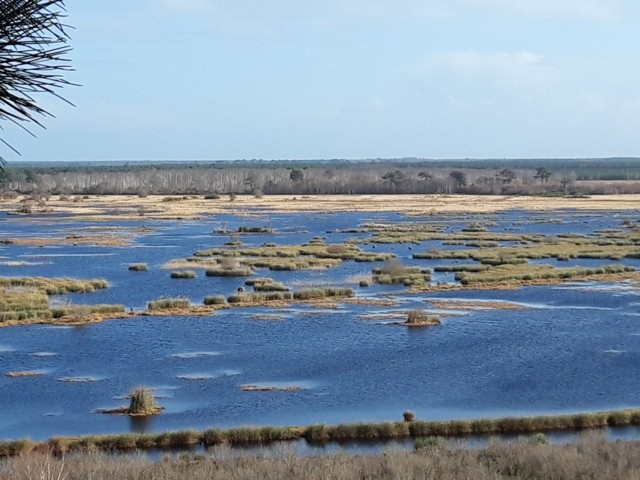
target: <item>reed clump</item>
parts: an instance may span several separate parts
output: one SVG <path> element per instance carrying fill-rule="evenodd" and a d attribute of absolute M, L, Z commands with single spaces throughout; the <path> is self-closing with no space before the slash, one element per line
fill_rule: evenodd
<path fill-rule="evenodd" d="M 285 301 L 289 301 L 293 300 L 293 294 L 290 292 L 275 292 L 253 293 L 244 292 L 240 293 L 235 293 L 227 297 L 227 302 L 231 304 L 259 304 L 268 302 Z"/>
<path fill-rule="evenodd" d="M 407 286 L 424 286 L 431 281 L 431 274 L 430 270 L 415 266 L 404 266 L 401 262 L 392 260 L 386 263 L 384 266 L 375 268 L 372 271 L 373 274 L 372 279 L 374 283 L 383 284 L 401 284 Z"/>
<path fill-rule="evenodd" d="M 16 287 L 29 288 L 42 291 L 48 295 L 59 295 L 69 293 L 89 293 L 96 290 L 109 288 L 107 280 L 84 280 L 64 278 L 26 277 L 0 277 L 0 288 L 14 288 Z"/>
<path fill-rule="evenodd" d="M 306 289 L 293 292 L 293 298 L 296 300 L 306 300 L 341 297 L 350 297 L 354 296 L 354 290 L 347 288 L 342 288 L 329 287 L 325 288 Z"/>
<path fill-rule="evenodd" d="M 189 299 L 183 298 L 161 298 L 148 302 L 148 310 L 153 311 L 161 310 L 182 309 L 190 307 L 190 303 Z"/>
<path fill-rule="evenodd" d="M 226 303 L 226 300 L 224 296 L 220 295 L 210 295 L 205 297 L 203 301 L 204 305 L 222 305 Z"/>
<path fill-rule="evenodd" d="M 243 283 L 248 286 L 254 286 L 258 285 L 271 284 L 275 282 L 272 278 L 264 277 L 255 277 L 257 278 L 252 278 L 248 279 Z"/>
<path fill-rule="evenodd" d="M 421 309 L 415 309 L 408 312 L 406 321 L 399 324 L 409 327 L 419 327 L 440 325 L 441 321 L 437 315 L 429 314 L 425 311 Z"/>
<path fill-rule="evenodd" d="M 206 270 L 205 275 L 208 277 L 236 277 L 249 276 L 253 274 L 252 269 L 248 268 L 238 268 L 232 269 L 217 268 Z"/>
<path fill-rule="evenodd" d="M 129 393 L 130 402 L 127 413 L 130 415 L 150 415 L 159 413 L 160 408 L 157 404 L 155 397 L 152 390 L 147 388 L 138 388 Z"/>
<path fill-rule="evenodd" d="M 281 283 L 272 282 L 270 283 L 259 283 L 255 284 L 253 288 L 257 292 L 282 292 L 289 291 L 288 287 Z"/>
<path fill-rule="evenodd" d="M 611 265 L 595 268 L 576 267 L 558 268 L 547 265 L 534 265 L 528 264 L 520 265 L 504 264 L 479 272 L 458 272 L 455 277 L 462 285 L 481 284 L 487 284 L 541 282 L 566 281 L 571 279 L 628 273 L 636 270 L 632 267 L 617 265 Z"/>

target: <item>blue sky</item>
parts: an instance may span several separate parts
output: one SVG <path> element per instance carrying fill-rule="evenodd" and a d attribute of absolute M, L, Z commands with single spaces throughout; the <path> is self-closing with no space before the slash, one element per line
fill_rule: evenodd
<path fill-rule="evenodd" d="M 67 0 L 68 22 L 74 26 L 71 54 L 76 71 L 69 78 L 83 86 L 64 90 L 64 95 L 77 105 L 74 109 L 51 97 L 41 101 L 58 118 L 46 120 L 47 130 L 33 128 L 35 140 L 8 125 L 2 135 L 21 151 L 25 160 L 154 159 L 230 159 L 381 158 L 413 156 L 429 158 L 574 157 L 640 156 L 640 3 L 630 0 L 196 0 Z"/>

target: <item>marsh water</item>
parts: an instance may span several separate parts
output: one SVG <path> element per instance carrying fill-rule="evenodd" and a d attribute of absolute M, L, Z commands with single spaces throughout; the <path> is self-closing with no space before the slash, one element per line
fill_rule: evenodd
<path fill-rule="evenodd" d="M 370 275 L 373 264 L 346 261 L 336 268 L 284 272 L 256 271 L 294 289 L 325 285 L 351 287 L 359 298 L 393 299 L 395 304 L 387 307 L 344 303 L 321 308 L 297 304 L 287 308 L 236 307 L 205 316 L 142 316 L 82 326 L 36 325 L 0 328 L 0 439 L 138 431 L 158 431 L 193 428 L 399 420 L 403 411 L 411 408 L 420 420 L 562 413 L 637 407 L 640 388 L 640 299 L 638 287 L 630 283 L 577 282 L 506 290 L 473 290 L 411 294 L 402 285 L 374 285 L 360 289 L 357 278 Z M 247 225 L 273 228 L 274 234 L 241 235 L 243 245 L 303 243 L 322 235 L 328 244 L 371 235 L 338 232 L 366 223 L 433 222 L 454 233 L 479 217 L 464 216 L 406 217 L 385 213 L 283 214 L 254 211 L 247 215 L 208 216 L 196 221 L 137 221 L 100 223 L 99 227 L 150 227 L 125 248 L 69 245 L 0 246 L 0 276 L 34 276 L 108 279 L 110 288 L 92 293 L 52 297 L 52 303 L 124 304 L 127 309 L 143 309 L 148 301 L 164 296 L 189 298 L 196 305 L 207 295 L 228 295 L 244 284 L 244 278 L 206 277 L 201 270 L 195 280 L 173 280 L 161 265 L 172 259 L 188 257 L 200 249 L 223 245 L 230 237 L 213 231 Z M 624 220 L 638 221 L 639 212 L 607 213 L 562 211 L 549 213 L 517 212 L 481 216 L 494 232 L 558 234 L 569 233 L 589 234 L 602 229 L 621 229 Z M 389 324 L 382 314 L 428 307 L 426 300 L 436 298 L 508 301 L 527 307 L 515 310 L 444 311 L 440 327 L 410 329 Z M 97 225 L 63 217 L 7 217 L 0 213 L 0 234 L 4 237 L 57 237 L 77 234 Z M 126 393 L 140 384 L 154 388 L 164 413 L 144 420 L 96 413 L 96 409 L 127 405 Z M 405 264 L 430 268 L 450 261 L 412 259 L 411 254 L 433 248 L 458 248 L 427 240 L 421 244 L 361 245 L 362 250 L 394 252 Z M 244 384 L 303 387 L 298 391 L 244 392 L 239 387 Z M 4 372 L 30 370 L 45 373 L 38 377 L 8 378 Z M 572 260 L 561 265 L 609 265 L 612 260 Z M 129 272 L 127 264 L 148 263 L 149 272 Z M 433 275 L 433 282 L 454 282 L 453 273 Z M 280 320 L 256 320 L 258 314 L 276 315 Z M 615 263 L 640 267 L 640 260 L 624 260 Z M 535 260 L 555 265 L 555 259 Z"/>

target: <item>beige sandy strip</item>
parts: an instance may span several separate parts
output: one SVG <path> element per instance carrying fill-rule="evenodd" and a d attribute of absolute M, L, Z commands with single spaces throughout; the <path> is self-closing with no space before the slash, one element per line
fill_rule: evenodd
<path fill-rule="evenodd" d="M 602 211 L 615 210 L 636 210 L 640 204 L 640 194 L 627 195 L 604 195 L 582 198 L 513 196 L 443 195 L 313 195 L 309 196 L 269 195 L 259 198 L 251 196 L 238 196 L 236 200 L 230 202 L 226 197 L 216 200 L 205 200 L 202 196 L 174 202 L 161 201 L 166 196 L 149 196 L 145 198 L 134 196 L 95 196 L 80 202 L 60 201 L 53 197 L 42 210 L 54 214 L 82 215 L 84 220 L 133 219 L 185 219 L 196 218 L 204 214 L 231 213 L 250 216 L 256 213 L 254 209 L 258 208 L 273 212 L 302 212 L 313 211 L 334 212 L 349 211 L 378 212 L 393 211 L 411 214 L 487 213 L 518 209 L 536 211 L 548 211 L 562 209 L 573 209 Z M 18 199 L 12 200 L 2 199 L 0 203 L 0 211 L 15 213 L 24 205 Z M 38 206 L 33 206 L 34 213 L 38 213 Z"/>

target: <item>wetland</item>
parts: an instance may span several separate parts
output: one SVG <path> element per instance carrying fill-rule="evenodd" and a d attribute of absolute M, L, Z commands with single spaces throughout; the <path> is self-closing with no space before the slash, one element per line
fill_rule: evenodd
<path fill-rule="evenodd" d="M 640 213 L 630 201 L 619 208 L 594 208 L 592 200 L 579 209 L 561 209 L 555 198 L 549 209 L 514 209 L 512 200 L 505 208 L 470 214 L 462 209 L 438 211 L 411 198 L 408 209 L 384 210 L 375 205 L 337 200 L 284 210 L 268 199 L 257 202 L 224 203 L 177 219 L 177 215 L 134 215 L 103 198 L 85 210 L 13 216 L 10 203 L 0 210 L 0 327 L 0 435 L 0 439 L 31 438 L 38 441 L 59 435 L 154 433 L 176 430 L 398 421 L 408 408 L 421 420 L 473 419 L 605 411 L 637 407 L 640 325 L 639 321 Z M 154 416 L 101 415 L 95 412 L 121 409 L 131 391 L 141 386 L 152 390 L 162 411 Z M 195 203 L 202 200 L 189 199 L 179 202 L 162 202 L 162 207 Z"/>

